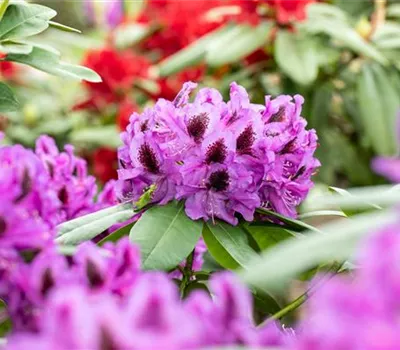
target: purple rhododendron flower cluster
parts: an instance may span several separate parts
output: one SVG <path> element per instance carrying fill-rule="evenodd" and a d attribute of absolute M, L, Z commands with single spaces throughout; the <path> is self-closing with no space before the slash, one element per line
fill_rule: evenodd
<path fill-rule="evenodd" d="M 227 104 L 217 90 L 208 88 L 200 89 L 193 102 L 189 102 L 190 93 L 196 88 L 196 84 L 188 82 L 172 102 L 160 98 L 153 108 L 148 108 L 141 114 L 133 113 L 126 131 L 121 135 L 124 145 L 119 150 L 119 195 L 123 201 L 138 200 L 150 185 L 155 184 L 157 188 L 153 197 L 153 202 L 162 205 L 174 199 L 184 200 L 187 215 L 194 220 L 201 219 L 208 220 L 218 218 L 234 225 L 238 223 L 237 214 L 241 214 L 247 222 L 253 220 L 255 209 L 261 206 L 287 216 L 295 217 L 297 207 L 304 199 L 313 184 L 310 178 L 320 164 L 314 156 L 317 145 L 317 137 L 314 130 L 306 130 L 306 121 L 301 116 L 303 97 L 280 96 L 274 100 L 267 96 L 265 105 L 252 104 L 245 89 L 235 83 L 231 83 L 230 100 Z"/>
<path fill-rule="evenodd" d="M 36 143 L 36 148 L 35 152 L 45 166 L 50 178 L 50 188 L 55 191 L 60 202 L 60 206 L 58 212 L 58 222 L 64 222 L 115 204 L 117 200 L 114 189 L 116 183 L 112 180 L 106 184 L 102 192 L 98 193 L 95 177 L 88 175 L 87 165 L 85 160 L 74 155 L 74 147 L 66 144 L 64 153 L 59 151 L 53 139 L 47 136 L 41 136 Z M 94 199 L 98 196 L 96 201 Z"/>
<path fill-rule="evenodd" d="M 34 344 L 35 349 L 94 349 L 167 349 L 171 350 L 196 349 L 209 346 L 222 345 L 245 344 L 257 346 L 270 345 L 283 345 L 286 341 L 286 336 L 273 322 L 256 329 L 251 320 L 252 305 L 249 292 L 243 287 L 229 274 L 215 275 L 210 282 L 213 299 L 204 291 L 193 292 L 184 302 L 180 300 L 177 288 L 166 274 L 154 272 L 138 275 L 129 294 L 124 299 L 103 291 L 95 292 L 79 284 L 53 288 L 48 297 L 46 305 L 42 310 L 41 328 L 35 332 L 18 332 L 9 337 L 7 350 L 27 349 L 28 344 Z M 91 283 L 98 284 L 95 278 Z"/>
<path fill-rule="evenodd" d="M 94 177 L 88 175 L 85 161 L 73 154 L 73 146 L 67 145 L 64 152 L 59 152 L 53 139 L 43 135 L 36 143 L 36 153 L 26 149 L 19 145 L 0 147 L 0 195 L 2 199 L 0 205 L 0 249 L 11 248 L 20 251 L 30 249 L 40 249 L 52 245 L 55 232 L 55 226 L 60 223 L 114 204 L 116 199 L 114 182 L 110 182 L 98 196 L 97 202 L 93 199 L 97 196 L 97 188 Z"/>
<path fill-rule="evenodd" d="M 355 276 L 335 277 L 315 293 L 309 302 L 307 317 L 299 327 L 298 339 L 292 350 L 335 350 L 340 349 L 359 350 L 398 350 L 400 345 L 400 321 L 399 317 L 400 301 L 400 246 L 399 223 L 384 229 L 371 237 L 365 244 L 361 252 L 358 263 L 359 269 L 355 272 Z"/>
<path fill-rule="evenodd" d="M 6 302 L 8 313 L 12 320 L 14 332 L 25 331 L 38 331 L 41 327 L 41 320 L 43 311 L 47 306 L 47 300 L 52 290 L 57 289 L 63 290 L 69 287 L 78 285 L 94 295 L 103 292 L 122 297 L 128 294 L 132 287 L 134 282 L 140 271 L 140 258 L 137 249 L 131 245 L 128 239 L 122 239 L 115 245 L 106 243 L 101 250 L 94 243 L 88 242 L 79 246 L 73 257 L 66 257 L 58 253 L 56 249 L 50 248 L 42 250 L 31 262 L 25 262 L 23 258 L 16 255 L 11 256 L 8 251 L 0 250 L 0 298 Z"/>

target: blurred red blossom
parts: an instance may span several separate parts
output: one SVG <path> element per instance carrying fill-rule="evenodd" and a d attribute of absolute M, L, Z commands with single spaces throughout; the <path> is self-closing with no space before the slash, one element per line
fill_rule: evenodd
<path fill-rule="evenodd" d="M 94 152 L 93 157 L 93 171 L 95 175 L 101 182 L 105 183 L 112 179 L 116 179 L 117 177 L 118 159 L 116 150 L 108 148 L 99 148 Z"/>
<path fill-rule="evenodd" d="M 127 99 L 120 104 L 117 116 L 117 125 L 120 131 L 124 131 L 129 123 L 129 119 L 132 114 L 136 111 L 138 111 L 138 108 L 136 104 L 131 101 Z"/>
<path fill-rule="evenodd" d="M 274 8 L 276 12 L 276 18 L 279 24 L 287 24 L 294 21 L 300 21 L 306 19 L 306 7 L 311 3 L 316 2 L 316 0 L 266 0 L 266 3 Z"/>
<path fill-rule="evenodd" d="M 148 76 L 148 71 L 150 64 L 148 60 L 143 56 L 137 55 L 131 51 L 118 51 L 112 48 L 105 48 L 105 49 L 89 51 L 84 60 L 83 65 L 96 71 L 101 77 L 103 81 L 100 83 L 95 83 L 85 82 L 89 95 L 89 99 L 76 107 L 79 108 L 100 109 L 108 104 L 122 101 L 130 91 L 134 83 L 136 78 L 144 78 Z"/>

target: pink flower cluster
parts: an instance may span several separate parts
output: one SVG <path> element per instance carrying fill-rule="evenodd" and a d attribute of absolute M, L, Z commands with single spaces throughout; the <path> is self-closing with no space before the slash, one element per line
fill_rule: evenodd
<path fill-rule="evenodd" d="M 252 104 L 245 89 L 233 82 L 231 86 L 229 102 L 224 102 L 218 90 L 206 88 L 200 90 L 191 104 L 188 99 L 196 84 L 188 82 L 173 101 L 160 99 L 153 108 L 148 108 L 141 114 L 133 113 L 126 131 L 122 135 L 124 145 L 119 150 L 119 192 L 122 200 L 137 200 L 151 184 L 157 185 L 152 202 L 162 205 L 174 199 L 184 200 L 187 215 L 194 220 L 201 219 L 207 220 L 219 218 L 234 225 L 238 223 L 238 213 L 247 221 L 252 221 L 256 208 L 261 206 L 291 217 L 296 217 L 296 207 L 303 201 L 313 184 L 311 178 L 320 164 L 314 156 L 317 145 L 317 137 L 314 130 L 306 131 L 306 120 L 301 117 L 302 97 L 279 96 L 275 100 L 267 96 L 265 105 Z"/>

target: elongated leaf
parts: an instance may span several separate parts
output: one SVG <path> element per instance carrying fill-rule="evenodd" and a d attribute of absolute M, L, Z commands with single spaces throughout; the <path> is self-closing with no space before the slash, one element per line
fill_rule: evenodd
<path fill-rule="evenodd" d="M 224 41 L 217 44 L 214 41 L 207 50 L 206 61 L 212 66 L 216 67 L 236 62 L 252 53 L 267 43 L 270 31 L 272 28 L 272 23 L 263 23 L 256 27 L 248 26 L 240 26 L 239 29 L 240 29 L 234 37 L 228 36 Z"/>
<path fill-rule="evenodd" d="M 33 47 L 32 45 L 25 43 L 14 41 L 3 41 L 0 45 L 0 51 L 3 53 L 7 54 L 11 53 L 18 54 L 28 54 L 32 51 Z"/>
<path fill-rule="evenodd" d="M 66 63 L 60 61 L 60 54 L 55 50 L 47 47 L 39 46 L 34 46 L 32 50 L 29 54 L 9 54 L 6 56 L 6 60 L 28 65 L 45 72 L 58 76 L 75 79 L 91 81 L 92 82 L 100 82 L 101 80 L 100 76 L 93 71 L 87 68 Z"/>
<path fill-rule="evenodd" d="M 239 267 L 246 268 L 249 261 L 256 258 L 257 256 L 256 252 L 250 247 L 246 236 L 246 232 L 242 230 L 239 226 L 233 226 L 221 221 L 217 221 L 215 225 L 211 223 L 206 223 L 203 232 L 203 238 L 211 254 L 219 264 L 228 269 L 235 269 Z"/>
<path fill-rule="evenodd" d="M 187 67 L 195 65 L 201 62 L 204 58 L 206 54 L 208 45 L 213 41 L 224 35 L 228 31 L 232 30 L 233 26 L 228 26 L 216 30 L 208 34 L 187 47 L 173 55 L 164 60 L 160 63 L 158 67 L 159 71 L 159 75 L 163 77 L 171 75 L 178 72 Z"/>
<path fill-rule="evenodd" d="M 114 40 L 115 44 L 118 48 L 123 49 L 134 45 L 141 41 L 145 38 L 152 33 L 153 29 L 148 26 L 140 24 L 135 23 L 133 24 L 128 24 L 122 25 L 116 28 L 114 35 Z"/>
<path fill-rule="evenodd" d="M 123 237 L 128 236 L 131 230 L 135 223 L 130 223 L 132 224 L 129 224 L 120 228 L 98 242 L 98 245 L 101 246 L 108 242 L 116 242 Z"/>
<path fill-rule="evenodd" d="M 395 89 L 391 84 L 389 79 L 385 71 L 376 65 L 364 64 L 358 83 L 358 100 L 364 128 L 368 138 L 373 148 L 380 155 L 393 155 L 397 152 L 395 125 L 397 112 L 400 105 L 398 94 Z M 384 95 L 381 91 L 385 91 Z"/>
<path fill-rule="evenodd" d="M 319 33 L 323 33 L 334 39 L 338 40 L 341 45 L 350 49 L 357 53 L 372 59 L 384 65 L 388 63 L 388 61 L 382 53 L 372 44 L 363 39 L 357 31 L 344 21 L 336 19 L 322 18 L 317 19 L 313 18 L 308 20 L 302 27 L 311 33 L 315 34 Z"/>
<path fill-rule="evenodd" d="M 115 224 L 124 222 L 132 218 L 134 214 L 132 209 L 125 210 L 105 216 L 100 219 L 85 225 L 77 228 L 58 237 L 56 240 L 57 243 L 63 245 L 74 245 L 90 240 L 94 238 L 108 229 Z"/>
<path fill-rule="evenodd" d="M 76 33 L 83 33 L 78 29 L 74 28 L 61 24 L 57 22 L 52 21 L 48 21 L 49 25 L 54 28 L 62 31 Z"/>
<path fill-rule="evenodd" d="M 285 224 L 292 230 L 297 231 L 301 231 L 299 232 L 306 230 L 317 232 L 322 232 L 320 230 L 312 226 L 302 222 L 301 221 L 289 218 L 272 211 L 262 208 L 258 208 L 256 211 L 261 214 L 262 214 L 278 219 Z M 259 225 L 262 223 L 256 223 Z"/>
<path fill-rule="evenodd" d="M 22 3 L 9 5 L 3 18 L 0 23 L 0 40 L 13 39 L 18 39 L 30 36 L 35 35 L 47 29 L 49 25 L 49 20 L 56 16 L 57 13 L 53 10 L 44 6 L 34 4 Z"/>
<path fill-rule="evenodd" d="M 318 19 L 322 17 L 333 18 L 339 20 L 345 21 L 347 20 L 347 16 L 345 12 L 337 6 L 332 5 L 323 3 L 313 3 L 309 5 L 308 5 L 306 9 L 308 19 L 313 20 L 314 18 Z"/>
<path fill-rule="evenodd" d="M 65 222 L 57 226 L 57 236 L 61 236 L 69 232 L 79 228 L 85 225 L 92 223 L 101 219 L 106 216 L 107 216 L 127 210 L 133 207 L 130 203 L 126 204 L 120 204 L 104 209 L 98 211 L 78 218 Z"/>
<path fill-rule="evenodd" d="M 275 58 L 279 66 L 285 74 L 286 74 L 297 83 L 303 85 L 309 85 L 316 80 L 318 73 L 318 55 L 315 44 L 310 37 L 304 37 L 298 34 L 282 30 L 278 32 L 275 45 Z"/>
<path fill-rule="evenodd" d="M 356 188 L 348 190 L 349 191 L 333 187 L 329 187 L 338 195 L 326 195 L 314 198 L 314 199 L 309 205 L 309 210 L 315 210 L 339 207 L 344 210 L 351 209 L 372 209 L 379 210 L 383 206 L 390 206 L 400 202 L 399 188 L 389 185 L 384 186 L 380 186 Z"/>
<path fill-rule="evenodd" d="M 77 130 L 71 133 L 70 138 L 72 142 L 76 144 L 80 144 L 84 143 L 96 146 L 106 146 L 116 148 L 121 145 L 121 140 L 117 129 L 115 125 L 109 126 L 94 127 Z"/>
<path fill-rule="evenodd" d="M 273 249 L 269 250 L 258 259 L 249 265 L 249 268 L 240 272 L 242 279 L 247 283 L 255 287 L 272 292 L 278 291 L 292 278 L 298 274 L 316 266 L 324 262 L 347 260 L 352 254 L 360 239 L 375 229 L 385 224 L 391 223 L 396 221 L 398 216 L 396 212 L 389 211 L 385 212 L 373 213 L 360 215 L 351 220 L 343 222 L 335 222 L 322 226 L 321 229 L 325 234 L 317 234 L 309 231 L 302 239 L 290 240 L 284 242 L 278 245 Z"/>
<path fill-rule="evenodd" d="M 142 254 L 142 265 L 145 270 L 169 270 L 175 267 L 185 259 L 193 250 L 201 235 L 203 222 L 190 220 L 185 214 L 183 202 L 174 202 L 164 206 L 155 206 L 146 211 L 132 229 L 130 233 L 130 240 L 139 246 Z"/>
<path fill-rule="evenodd" d="M 291 231 L 279 225 L 271 224 L 265 226 L 247 225 L 245 229 L 254 239 L 261 250 L 264 251 L 271 248 L 277 244 L 287 239 L 294 238 L 298 237 L 302 235 L 294 231 Z"/>
<path fill-rule="evenodd" d="M 19 108 L 19 103 L 11 89 L 5 84 L 1 82 L 0 83 L 0 113 L 12 112 L 18 110 Z"/>
<path fill-rule="evenodd" d="M 303 220 L 304 219 L 306 219 L 318 217 L 335 216 L 340 217 L 347 217 L 347 216 L 343 211 L 333 210 L 321 210 L 319 211 L 314 211 L 305 213 L 300 215 L 299 218 Z"/>

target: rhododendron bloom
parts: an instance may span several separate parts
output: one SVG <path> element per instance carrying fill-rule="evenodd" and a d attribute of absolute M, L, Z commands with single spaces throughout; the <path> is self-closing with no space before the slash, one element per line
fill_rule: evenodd
<path fill-rule="evenodd" d="M 218 218 L 235 225 L 239 214 L 247 221 L 253 220 L 255 209 L 261 206 L 292 217 L 296 217 L 296 208 L 304 199 L 312 185 L 311 177 L 320 163 L 312 156 L 317 146 L 316 132 L 305 130 L 306 122 L 301 116 L 302 97 L 296 95 L 293 102 L 291 96 L 281 96 L 273 100 L 268 97 L 265 105 L 252 104 L 245 89 L 235 83 L 231 84 L 230 101 L 226 103 L 218 91 L 206 88 L 200 90 L 192 103 L 189 98 L 196 85 L 188 82 L 172 102 L 160 98 L 153 108 L 146 109 L 142 114 L 133 113 L 126 131 L 122 135 L 124 144 L 119 150 L 119 190 L 122 200 L 137 201 L 150 185 L 157 185 L 152 199 L 152 203 L 165 204 L 173 199 L 184 200 L 186 213 L 192 219 L 214 220 Z"/>

